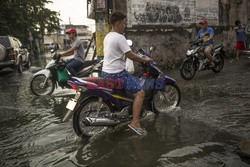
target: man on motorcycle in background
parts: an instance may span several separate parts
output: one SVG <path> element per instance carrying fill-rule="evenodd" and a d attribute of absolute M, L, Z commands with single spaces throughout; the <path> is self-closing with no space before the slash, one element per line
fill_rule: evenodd
<path fill-rule="evenodd" d="M 213 36 L 214 38 L 214 32 L 213 28 L 209 27 L 208 28 L 208 24 L 207 20 L 203 19 L 199 24 L 200 24 L 201 28 L 198 33 L 196 37 L 197 39 L 201 39 L 203 40 L 204 52 L 205 56 L 209 59 L 210 63 L 210 68 L 214 68 L 215 66 L 215 64 L 212 57 L 212 51 L 214 43 Z"/>
<path fill-rule="evenodd" d="M 77 37 L 77 33 L 75 29 L 74 28 L 70 28 L 66 33 L 73 42 L 72 47 L 66 51 L 58 54 L 58 55 L 62 57 L 64 56 L 68 56 L 74 54 L 74 58 L 66 62 L 66 67 L 69 72 L 74 76 L 76 75 L 79 70 L 79 69 L 83 64 L 85 59 L 84 52 L 84 48 L 82 43 L 80 39 L 78 38 Z"/>
<path fill-rule="evenodd" d="M 146 134 L 146 130 L 142 128 L 139 122 L 139 119 L 143 103 L 144 97 L 144 92 L 136 81 L 136 79 L 129 73 L 124 69 L 126 68 L 125 57 L 135 61 L 142 62 L 149 62 L 153 60 L 150 58 L 141 58 L 132 52 L 123 34 L 125 29 L 126 21 L 126 16 L 122 13 L 118 12 L 114 12 L 110 18 L 110 23 L 112 26 L 111 32 L 107 34 L 104 40 L 104 61 L 102 74 L 104 78 L 108 78 L 117 79 L 124 81 L 122 85 L 125 90 L 134 95 L 134 100 L 132 108 L 133 112 L 133 116 L 132 123 L 128 126 L 138 134 L 142 135 Z"/>

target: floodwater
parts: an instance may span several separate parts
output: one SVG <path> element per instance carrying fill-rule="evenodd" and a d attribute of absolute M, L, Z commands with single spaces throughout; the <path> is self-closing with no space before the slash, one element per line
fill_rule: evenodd
<path fill-rule="evenodd" d="M 194 86 L 184 85 L 185 81 L 181 81 L 180 85 L 183 95 L 180 108 L 158 115 L 151 114 L 142 120 L 142 125 L 148 130 L 148 135 L 144 137 L 140 137 L 128 128 L 126 124 L 122 125 L 113 129 L 109 129 L 105 134 L 101 134 L 89 139 L 80 139 L 75 134 L 72 125 L 72 120 L 65 123 L 61 122 L 66 111 L 65 107 L 67 103 L 68 99 L 72 97 L 72 91 L 68 90 L 56 91 L 52 97 L 36 97 L 30 92 L 29 83 L 35 70 L 38 67 L 32 67 L 30 71 L 26 71 L 21 75 L 15 72 L 0 72 L 0 166 L 65 166 L 69 167 L 78 166 L 100 166 L 104 167 L 117 166 L 171 166 L 240 166 L 250 166 L 250 160 L 240 156 L 237 152 L 237 143 L 245 137 L 239 134 L 248 131 L 250 114 L 248 113 L 239 113 L 237 107 L 247 111 L 248 108 L 249 94 L 234 95 L 231 99 L 230 96 L 224 96 L 223 92 L 215 93 L 215 88 L 211 90 L 202 84 Z M 33 65 L 42 67 L 46 61 L 45 57 L 41 57 L 40 61 L 34 61 Z M 200 73 L 194 81 L 205 80 Z M 210 77 L 219 77 L 209 75 L 211 74 L 203 73 Z M 237 132 L 237 125 L 240 127 L 239 132 Z M 245 92 L 248 88 L 241 88 Z M 231 103 L 226 105 L 229 100 Z"/>

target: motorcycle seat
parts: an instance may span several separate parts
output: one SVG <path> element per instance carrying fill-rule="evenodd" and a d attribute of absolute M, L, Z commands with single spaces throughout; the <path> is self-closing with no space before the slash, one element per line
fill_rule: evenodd
<path fill-rule="evenodd" d="M 93 65 L 99 62 L 99 60 L 86 60 L 86 62 L 85 60 L 83 64 L 80 68 L 79 71 L 80 71 L 85 68 L 89 66 Z"/>

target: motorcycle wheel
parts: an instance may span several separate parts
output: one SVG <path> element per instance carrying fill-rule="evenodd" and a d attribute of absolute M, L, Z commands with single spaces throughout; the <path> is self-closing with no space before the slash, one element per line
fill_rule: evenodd
<path fill-rule="evenodd" d="M 181 75 L 183 79 L 187 80 L 191 80 L 195 75 L 196 71 L 196 67 L 193 61 L 188 59 L 186 60 L 182 63 L 182 64 L 180 68 L 180 75 Z"/>
<path fill-rule="evenodd" d="M 97 97 L 92 97 L 81 103 L 80 105 L 74 113 L 73 120 L 73 124 L 74 130 L 77 135 L 82 138 L 85 137 L 91 137 L 107 130 L 109 128 L 106 126 L 87 126 L 83 121 L 85 117 L 96 117 L 103 116 L 112 112 L 113 112 L 113 110 L 111 104 L 105 101 L 104 101 L 101 103 L 99 102 Z M 99 113 L 99 115 L 97 115 L 97 111 L 98 107 L 101 107 L 101 109 Z"/>
<path fill-rule="evenodd" d="M 223 69 L 224 65 L 224 59 L 221 53 L 217 53 L 214 57 L 215 64 L 215 68 L 212 69 L 213 72 L 217 73 L 221 71 Z"/>
<path fill-rule="evenodd" d="M 43 85 L 46 79 L 46 76 L 42 74 L 38 74 L 40 75 L 36 75 L 32 80 L 30 84 L 30 88 L 32 93 L 37 96 L 41 96 L 50 95 L 52 94 L 55 88 L 55 84 L 52 80 L 51 78 L 48 78 L 46 83 L 44 84 L 46 85 Z"/>
<path fill-rule="evenodd" d="M 154 96 L 153 103 L 153 107 L 157 114 L 158 113 L 163 112 L 169 110 L 167 109 L 172 109 L 178 106 L 179 106 L 181 99 L 181 92 L 178 86 L 179 85 L 173 84 L 169 85 L 165 85 L 165 91 L 158 91 L 156 95 Z"/>
<path fill-rule="evenodd" d="M 29 69 L 31 65 L 31 60 L 29 56 L 28 61 L 25 65 L 26 68 Z"/>
<path fill-rule="evenodd" d="M 23 63 L 21 58 L 20 58 L 18 66 L 17 64 L 17 69 L 18 73 L 22 74 L 23 72 Z"/>

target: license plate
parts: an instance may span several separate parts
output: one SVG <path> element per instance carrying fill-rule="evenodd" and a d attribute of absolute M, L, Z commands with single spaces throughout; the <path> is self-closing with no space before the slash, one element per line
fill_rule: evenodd
<path fill-rule="evenodd" d="M 76 101 L 73 99 L 69 100 L 69 101 L 66 107 L 66 108 L 72 111 L 73 111 L 76 105 Z"/>

